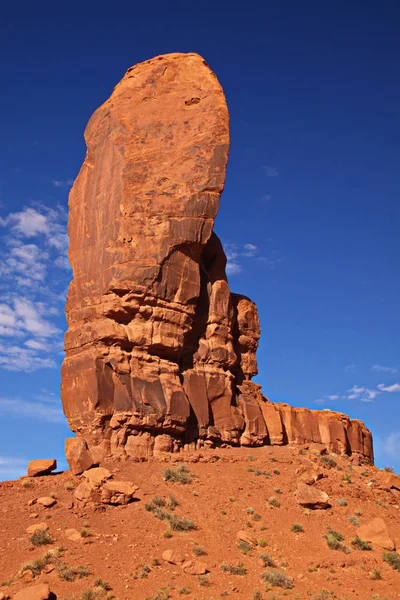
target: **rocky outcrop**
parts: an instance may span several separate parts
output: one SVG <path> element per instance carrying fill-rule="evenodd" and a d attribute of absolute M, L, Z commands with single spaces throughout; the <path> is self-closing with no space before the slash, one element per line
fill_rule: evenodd
<path fill-rule="evenodd" d="M 226 257 L 213 227 L 224 185 L 229 145 L 229 118 L 223 90 L 205 61 L 198 54 L 172 54 L 158 57 L 130 68 L 109 99 L 93 114 L 86 129 L 87 155 L 69 197 L 69 257 L 74 273 L 67 300 L 68 330 L 65 337 L 66 356 L 62 368 L 62 402 L 68 421 L 79 440 L 67 442 L 67 456 L 75 474 L 109 456 L 142 460 L 154 455 L 217 444 L 257 445 L 314 442 L 324 443 L 333 451 L 359 454 L 372 460 L 371 433 L 361 423 L 333 413 L 303 411 L 269 402 L 251 379 L 257 372 L 256 352 L 261 331 L 255 304 L 244 296 L 231 293 L 226 276 Z"/>
<path fill-rule="evenodd" d="M 27 470 L 27 476 L 31 477 L 44 475 L 48 475 L 57 468 L 57 463 L 55 459 L 36 459 L 29 462 Z"/>

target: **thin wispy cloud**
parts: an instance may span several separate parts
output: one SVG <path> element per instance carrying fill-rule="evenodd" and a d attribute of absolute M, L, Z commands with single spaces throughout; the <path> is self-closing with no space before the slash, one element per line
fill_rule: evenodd
<path fill-rule="evenodd" d="M 395 374 L 400 371 L 398 367 L 392 367 L 380 365 L 375 364 L 371 366 L 371 370 L 377 372 L 385 373 L 390 374 Z"/>
<path fill-rule="evenodd" d="M 398 383 L 397 383 L 390 385 L 386 386 L 385 384 L 380 384 L 376 387 L 383 392 L 394 393 L 400 392 L 400 384 Z"/>
<path fill-rule="evenodd" d="M 63 187 L 71 187 L 73 183 L 73 179 L 68 179 L 66 180 L 52 180 L 51 182 L 54 186 L 58 188 Z"/>
<path fill-rule="evenodd" d="M 255 244 L 249 243 L 242 245 L 235 244 L 230 242 L 225 242 L 223 245 L 227 260 L 226 271 L 228 275 L 236 275 L 244 271 L 247 265 L 249 260 L 261 263 L 265 268 L 272 269 L 284 259 L 275 256 L 275 251 L 271 252 L 271 256 L 267 257 L 260 255 L 259 249 Z"/>
<path fill-rule="evenodd" d="M 57 357 L 62 347 L 62 331 L 54 321 L 60 315 L 66 284 L 69 280 L 67 255 L 66 212 L 62 207 L 52 208 L 36 204 L 0 218 L 0 249 L 3 259 L 0 265 L 0 369 L 11 371 L 21 371 L 30 372 L 44 368 L 57 368 Z"/>
<path fill-rule="evenodd" d="M 278 171 L 275 167 L 267 165 L 265 167 L 264 165 L 264 170 L 267 176 L 270 177 L 275 177 L 279 175 Z"/>
<path fill-rule="evenodd" d="M 23 475 L 26 471 L 27 463 L 28 463 L 27 459 L 19 457 L 7 456 L 0 456 L 0 480 L 9 479 L 14 479 Z"/>
<path fill-rule="evenodd" d="M 54 423 L 63 423 L 65 420 L 60 404 L 37 401 L 30 402 L 16 398 L 6 398 L 0 397 L 0 410 L 2 415 L 15 416 L 21 419 L 32 419 Z"/>
<path fill-rule="evenodd" d="M 379 396 L 386 393 L 400 393 L 400 383 L 396 383 L 391 385 L 379 384 L 376 387 L 372 388 L 365 386 L 354 385 L 343 393 L 327 394 L 314 400 L 314 404 L 323 404 L 328 401 L 349 400 L 357 400 L 366 403 L 372 402 Z"/>

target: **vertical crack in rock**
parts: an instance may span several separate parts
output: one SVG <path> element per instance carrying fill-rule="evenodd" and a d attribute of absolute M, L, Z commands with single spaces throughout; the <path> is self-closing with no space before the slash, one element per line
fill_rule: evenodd
<path fill-rule="evenodd" d="M 257 373 L 256 352 L 261 331 L 255 304 L 245 296 L 231 293 L 227 282 L 225 253 L 213 227 L 224 185 L 229 146 L 229 118 L 224 93 L 216 77 L 198 54 L 168 54 L 131 67 L 105 103 L 95 111 L 86 128 L 87 155 L 70 194 L 68 230 L 70 239 L 69 256 L 73 271 L 66 308 L 68 327 L 65 337 L 66 356 L 62 368 L 62 403 L 71 429 L 77 434 L 76 444 L 70 439 L 67 445 L 70 456 L 85 455 L 85 461 L 99 462 L 109 455 L 140 460 L 160 453 L 223 443 L 250 445 L 323 442 L 336 452 L 357 453 L 372 461 L 371 433 L 360 423 L 340 414 L 305 410 L 268 402 L 252 379 Z"/>

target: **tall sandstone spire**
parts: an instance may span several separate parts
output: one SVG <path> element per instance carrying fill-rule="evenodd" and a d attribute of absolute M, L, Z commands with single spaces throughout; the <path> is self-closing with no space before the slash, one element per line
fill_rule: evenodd
<path fill-rule="evenodd" d="M 214 73 L 198 54 L 175 54 L 160 56 L 130 68 L 106 102 L 95 111 L 86 128 L 87 155 L 70 194 L 68 231 L 70 239 L 69 256 L 73 272 L 67 303 L 68 329 L 65 338 L 66 355 L 62 369 L 62 402 L 70 427 L 78 436 L 66 444 L 68 458 L 83 452 L 87 461 L 99 462 L 107 457 L 140 458 L 207 445 L 232 444 L 249 445 L 322 442 L 335 452 L 356 453 L 367 460 L 373 460 L 371 435 L 362 423 L 338 413 L 300 409 L 269 402 L 251 379 L 257 373 L 256 350 L 261 332 L 256 307 L 247 297 L 231 293 L 226 276 L 226 257 L 213 227 L 224 185 L 229 146 L 229 117 L 224 93 Z"/>

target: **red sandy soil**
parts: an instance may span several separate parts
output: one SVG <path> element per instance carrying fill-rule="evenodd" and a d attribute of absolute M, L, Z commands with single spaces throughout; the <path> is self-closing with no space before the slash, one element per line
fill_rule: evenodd
<path fill-rule="evenodd" d="M 81 479 L 68 472 L 47 476 L 0 483 L 0 592 L 12 597 L 17 591 L 34 583 L 47 582 L 58 600 L 106 598 L 106 593 L 93 586 L 99 578 L 109 583 L 108 597 L 122 600 L 215 599 L 227 597 L 243 600 L 309 599 L 314 600 L 344 599 L 380 600 L 400 598 L 400 573 L 383 561 L 383 550 L 373 546 L 372 552 L 354 549 L 350 543 L 357 533 L 357 526 L 347 520 L 355 514 L 361 526 L 374 517 L 381 517 L 386 521 L 390 536 L 400 547 L 400 492 L 381 489 L 378 481 L 383 473 L 374 467 L 356 466 L 346 457 L 333 456 L 338 466 L 330 469 L 315 452 L 294 447 L 263 447 L 256 449 L 233 449 L 209 450 L 193 455 L 179 455 L 195 476 L 190 484 L 165 483 L 163 476 L 164 468 L 178 466 L 160 461 L 133 463 L 116 462 L 105 465 L 115 477 L 138 485 L 137 500 L 125 506 L 109 506 L 97 508 L 80 508 L 74 497 L 74 491 Z M 333 508 L 325 510 L 310 510 L 299 507 L 294 495 L 299 477 L 295 469 L 310 461 L 323 469 L 324 477 L 313 486 L 328 493 Z M 187 532 L 176 532 L 169 538 L 162 536 L 168 526 L 144 507 L 155 495 L 167 497 L 171 494 L 180 502 L 173 514 L 194 520 L 198 529 Z M 23 581 L 19 574 L 22 564 L 33 561 L 55 546 L 64 548 L 61 558 L 54 561 L 55 567 L 50 573 L 42 573 L 31 582 Z M 206 562 L 209 575 L 201 577 L 185 574 L 179 566 L 167 563 L 160 557 L 167 548 L 177 550 L 188 558 Z M 266 570 L 260 563 L 259 554 L 269 554 L 279 570 L 293 578 L 293 589 L 268 586 L 259 576 Z M 49 546 L 33 547 L 30 542 L 27 527 L 38 522 L 46 522 L 55 541 Z M 90 575 L 72 582 L 60 579 L 58 567 L 62 562 L 70 567 L 86 566 Z M 328 526 L 344 535 L 343 544 L 352 550 L 349 554 L 328 548 L 325 536 Z M 262 543 L 246 555 L 239 549 L 236 535 L 239 530 L 245 530 Z M 91 535 L 74 542 L 66 539 L 65 530 L 72 527 L 80 531 L 85 527 Z M 58 502 L 50 509 L 29 502 L 36 498 L 53 494 Z M 241 561 L 248 572 L 243 576 L 221 570 L 221 564 L 234 565 Z M 193 546 L 202 546 L 206 552 L 205 556 L 194 557 Z M 304 533 L 292 533 L 292 523 L 302 524 Z M 281 505 L 275 508 L 267 501 L 273 495 Z M 380 571 L 381 580 L 370 578 L 374 568 Z M 341 497 L 348 502 L 344 507 L 336 503 Z M 85 590 L 94 590 L 96 595 L 84 594 Z M 269 479 L 256 470 L 272 474 Z M 177 460 L 173 454 L 167 461 Z"/>

